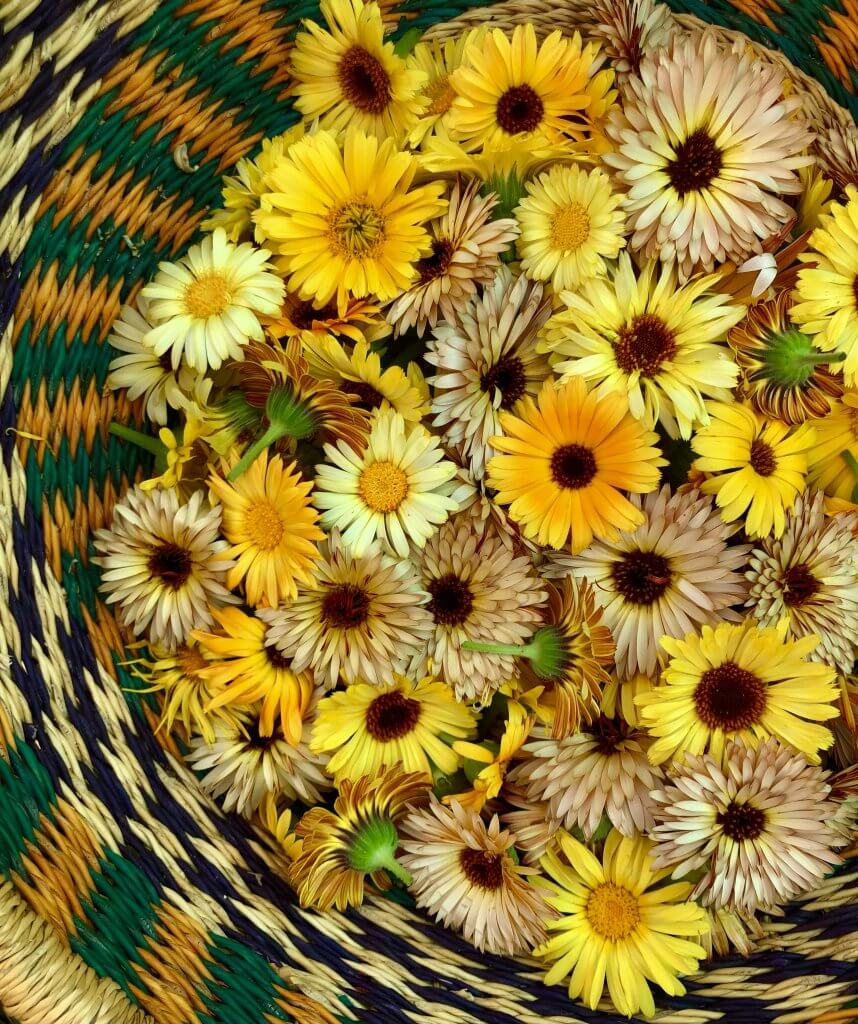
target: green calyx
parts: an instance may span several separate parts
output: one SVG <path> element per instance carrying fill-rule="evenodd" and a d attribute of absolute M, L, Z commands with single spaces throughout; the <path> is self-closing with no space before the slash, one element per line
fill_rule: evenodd
<path fill-rule="evenodd" d="M 840 362 L 846 357 L 842 352 L 822 352 L 815 349 L 809 336 L 794 328 L 789 328 L 783 331 L 772 333 L 768 339 L 764 358 L 765 376 L 781 387 L 786 388 L 800 387 L 809 381 L 818 365 Z"/>
<path fill-rule="evenodd" d="M 848 450 L 841 451 L 841 457 L 849 468 L 855 478 L 856 482 L 851 493 L 851 502 L 858 504 L 858 461 L 854 455 Z"/>
<path fill-rule="evenodd" d="M 387 871 L 406 886 L 410 885 L 412 881 L 411 875 L 396 859 L 396 851 L 399 845 L 399 837 L 396 827 L 390 818 L 377 816 L 368 820 L 359 827 L 348 851 L 349 864 L 355 870 L 365 874 L 369 874 L 382 869 Z"/>
<path fill-rule="evenodd" d="M 518 644 L 475 641 L 466 641 L 461 644 L 463 649 L 493 654 L 514 656 L 527 658 L 536 674 L 543 678 L 550 679 L 558 678 L 563 672 L 567 658 L 567 651 L 563 634 L 556 626 L 548 625 L 538 630 L 527 644 Z"/>
<path fill-rule="evenodd" d="M 261 436 L 248 447 L 240 460 L 227 476 L 230 481 L 237 479 L 258 457 L 267 448 L 282 438 L 290 437 L 296 440 L 302 440 L 312 435 L 318 427 L 317 420 L 307 403 L 293 393 L 291 388 L 284 385 L 273 387 L 268 397 L 265 408 L 265 416 L 268 421 L 268 426 Z"/>
<path fill-rule="evenodd" d="M 481 191 L 485 195 L 494 192 L 497 196 L 497 204 L 493 214 L 495 219 L 513 217 L 515 209 L 526 193 L 523 179 L 513 171 L 504 175 L 498 174 L 492 175 L 487 181 Z"/>

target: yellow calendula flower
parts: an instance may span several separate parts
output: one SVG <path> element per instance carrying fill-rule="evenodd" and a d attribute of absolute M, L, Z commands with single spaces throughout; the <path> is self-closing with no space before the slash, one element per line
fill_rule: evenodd
<path fill-rule="evenodd" d="M 524 707 L 516 701 L 510 701 L 508 707 L 508 719 L 497 752 L 493 753 L 487 747 L 470 742 L 460 741 L 452 745 L 454 751 L 465 759 L 485 765 L 474 777 L 472 790 L 444 797 L 444 803 L 456 802 L 479 813 L 487 802 L 499 794 L 509 765 L 526 741 L 534 725 L 534 716 L 528 714 Z"/>
<path fill-rule="evenodd" d="M 613 829 L 606 839 L 601 861 L 593 853 L 562 829 L 557 835 L 559 851 L 551 850 L 539 862 L 548 879 L 537 878 L 534 884 L 547 891 L 546 901 L 560 916 L 546 927 L 554 935 L 533 953 L 551 964 L 544 981 L 553 985 L 568 977 L 569 995 L 596 1010 L 606 985 L 615 1009 L 630 1017 L 638 1012 L 649 1018 L 656 1012 L 650 985 L 653 981 L 669 995 L 680 996 L 686 991 L 678 977 L 693 973 L 707 954 L 697 940 L 710 929 L 705 911 L 689 899 L 692 883 L 659 884 L 669 876 L 670 869 L 655 871 L 652 861 L 652 842 L 643 837 L 626 838 Z"/>
<path fill-rule="evenodd" d="M 440 198 L 445 186 L 437 181 L 412 188 L 418 164 L 414 155 L 399 151 L 391 138 L 382 142 L 357 128 L 349 128 L 340 142 L 331 132 L 317 131 L 296 143 L 268 176 L 271 191 L 264 195 L 255 219 L 267 244 L 286 259 L 290 290 L 323 306 L 336 295 L 342 306 L 350 296 L 390 300 L 410 285 L 417 273 L 415 262 L 431 253 L 431 239 L 423 224 L 444 211 L 446 203 Z"/>
<path fill-rule="evenodd" d="M 820 642 L 815 634 L 796 640 L 788 639 L 789 623 L 785 618 L 776 627 L 760 628 L 752 617 L 741 624 L 722 623 L 715 627 L 703 626 L 699 634 L 690 633 L 682 640 L 665 636 L 660 643 L 670 659 L 662 674 L 660 684 L 636 696 L 641 723 L 655 739 L 649 750 L 650 761 L 659 764 L 684 753 L 701 754 L 708 750 L 718 760 L 728 740 L 741 739 L 754 747 L 772 735 L 804 754 L 813 763 L 820 763 L 819 751 L 832 746 L 833 733 L 820 723 L 838 716 L 834 703 L 839 695 L 833 667 L 807 658 Z"/>
<path fill-rule="evenodd" d="M 232 588 L 243 582 L 248 602 L 253 606 L 276 607 L 283 599 L 294 599 L 297 592 L 296 582 L 308 583 L 312 578 L 313 567 L 319 555 L 315 542 L 323 539 L 324 533 L 316 524 L 318 513 L 310 503 L 309 494 L 313 483 L 302 479 L 294 464 L 286 466 L 278 455 L 270 458 L 263 451 L 246 472 L 231 484 L 213 474 L 209 479 L 209 487 L 223 505 L 223 533 L 231 545 L 228 555 L 236 560 L 227 581 Z"/>
<path fill-rule="evenodd" d="M 419 146 L 433 135 L 447 136 L 449 132 L 451 106 L 456 95 L 450 76 L 460 67 L 464 65 L 470 47 L 479 48 L 485 37 L 487 29 L 484 25 L 464 32 L 453 38 L 418 43 L 406 59 L 407 67 L 424 72 L 427 80 L 421 91 L 428 103 L 409 135 L 410 146 Z"/>
<path fill-rule="evenodd" d="M 332 754 L 328 769 L 339 783 L 344 777 L 356 781 L 363 775 L 372 774 L 383 765 L 400 764 L 406 772 L 418 772 L 431 777 L 433 764 L 445 775 L 454 774 L 461 762 L 461 756 L 450 747 L 453 740 L 471 735 L 476 728 L 476 715 L 469 707 L 456 701 L 453 692 L 446 684 L 427 678 L 417 682 L 395 675 L 390 682 L 380 686 L 360 682 L 327 697 L 320 703 L 314 727 L 311 749 L 315 752 Z"/>
<path fill-rule="evenodd" d="M 165 469 L 160 476 L 148 479 L 140 484 L 141 489 L 148 490 L 158 487 L 177 488 L 181 493 L 189 495 L 203 484 L 209 470 L 209 462 L 215 451 L 213 444 L 214 436 L 221 425 L 215 416 L 207 415 L 198 408 L 190 408 L 186 411 L 184 426 L 179 435 L 165 426 L 159 432 L 159 439 L 165 447 Z"/>
<path fill-rule="evenodd" d="M 745 531 L 751 537 L 780 536 L 785 528 L 785 513 L 793 507 L 797 498 L 804 490 L 810 452 L 815 439 L 814 428 L 807 422 L 793 429 L 779 421 L 766 421 L 746 406 L 736 403 L 708 403 L 710 423 L 698 430 L 692 441 L 692 448 L 699 456 L 694 464 L 695 469 L 712 475 L 701 483 L 703 493 L 714 494 L 723 519 L 729 523 L 745 516 Z"/>
<path fill-rule="evenodd" d="M 519 524 L 525 536 L 560 549 L 570 541 L 574 551 L 585 549 L 596 538 L 615 538 L 619 531 L 633 529 L 643 522 L 643 514 L 620 492 L 647 493 L 658 487 L 659 467 L 665 464 L 656 445 L 657 437 L 630 415 L 625 397 L 613 391 L 603 396 L 588 391 L 581 377 L 576 376 L 562 384 L 545 383 L 535 402 L 527 395 L 521 398 L 516 415 L 502 411 L 499 415 L 504 434 L 490 439 L 498 453 L 488 462 L 488 484 L 497 489 L 496 502 L 509 506 L 509 517 Z"/>
<path fill-rule="evenodd" d="M 790 310 L 792 318 L 804 332 L 812 337 L 816 346 L 825 351 L 839 351 L 845 354 L 843 365 L 844 381 L 851 386 L 858 383 L 858 256 L 858 186 L 846 186 L 846 200 L 844 204 L 833 203 L 820 218 L 820 224 L 810 237 L 807 251 L 799 256 L 800 261 L 810 264 L 799 272 L 795 293 L 796 303 Z"/>
<path fill-rule="evenodd" d="M 821 489 L 832 499 L 837 499 L 842 502 L 855 502 L 858 485 L 858 464 L 853 453 L 858 453 L 858 392 L 847 392 L 839 402 L 833 402 L 831 411 L 824 417 L 814 421 L 815 443 L 808 453 L 809 472 L 808 477 L 809 486 Z"/>
<path fill-rule="evenodd" d="M 291 71 L 295 84 L 295 106 L 308 121 L 318 119 L 321 128 L 336 131 L 351 126 L 382 139 L 388 137 L 400 139 L 412 128 L 430 100 L 421 93 L 428 79 L 425 71 L 408 64 L 395 53 L 393 42 L 384 40 L 384 27 L 379 4 L 357 0 L 321 0 L 320 10 L 327 29 L 310 20 L 304 21 L 304 31 L 297 34 L 291 56 Z"/>

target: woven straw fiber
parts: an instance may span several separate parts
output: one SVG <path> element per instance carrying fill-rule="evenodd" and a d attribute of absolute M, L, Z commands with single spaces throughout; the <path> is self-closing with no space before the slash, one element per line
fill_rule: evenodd
<path fill-rule="evenodd" d="M 322 917 L 299 909 L 282 879 L 276 852 L 263 835 L 211 803 L 178 758 L 152 734 L 153 707 L 131 692 L 120 631 L 99 599 L 87 538 L 109 518 L 116 498 L 142 471 L 140 452 L 107 435 L 112 418 L 140 425 L 140 409 L 105 391 L 110 323 L 158 264 L 186 247 L 219 191 L 219 177 L 265 135 L 282 131 L 293 119 L 287 96 L 289 44 L 299 19 L 315 13 L 314 3 L 289 0 L 0 0 L 0 438 L 4 452 L 0 470 L 0 1006 L 19 1024 L 254 1024 L 267 1022 L 399 1024 L 619 1024 L 620 1017 L 574 1007 L 563 988 L 546 989 L 533 965 L 484 956 L 395 901 L 372 898 L 360 912 Z M 853 860 L 792 911 L 752 960 L 720 960 L 689 981 L 687 997 L 662 1001 L 661 1024 L 840 1024 L 858 1016 L 846 1008 L 858 991 L 858 869 Z M 813 77 L 795 79 L 815 111 L 856 129 L 828 97 L 855 112 L 858 57 L 857 0 L 838 0 L 828 9 L 806 0 L 715 0 L 682 4 L 682 12 L 739 30 Z M 536 20 L 546 28 L 583 22 L 588 8 L 583 0 L 527 1 L 468 13 L 463 20 Z M 454 30 L 470 0 L 408 0 L 390 17 L 441 33 Z"/>

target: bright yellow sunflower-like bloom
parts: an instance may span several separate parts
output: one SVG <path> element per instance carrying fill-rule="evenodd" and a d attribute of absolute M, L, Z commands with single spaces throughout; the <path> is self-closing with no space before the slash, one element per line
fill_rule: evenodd
<path fill-rule="evenodd" d="M 639 1012 L 648 1017 L 655 1015 L 655 1005 L 649 983 L 655 981 L 668 995 L 677 996 L 686 992 L 678 977 L 695 972 L 706 952 L 697 940 L 710 929 L 706 912 L 689 899 L 692 883 L 659 884 L 670 875 L 670 869 L 655 871 L 652 861 L 652 842 L 641 836 L 629 838 L 612 829 L 606 840 L 602 860 L 562 829 L 557 835 L 560 851 L 550 850 L 539 862 L 548 879 L 536 878 L 535 885 L 548 891 L 546 902 L 560 913 L 558 920 L 548 923 L 548 931 L 556 934 L 533 953 L 552 964 L 544 980 L 553 985 L 569 976 L 569 995 L 596 1010 L 606 985 L 615 1009 L 629 1017 Z"/>
<path fill-rule="evenodd" d="M 456 95 L 450 76 L 465 63 L 467 53 L 472 46 L 478 49 L 484 40 L 487 30 L 487 26 L 479 26 L 452 38 L 418 43 L 406 59 L 408 68 L 420 70 L 426 75 L 426 83 L 423 87 L 422 92 L 429 104 L 421 113 L 420 119 L 409 134 L 409 143 L 413 146 L 419 146 L 435 135 L 447 136 L 449 132 L 450 110 Z"/>
<path fill-rule="evenodd" d="M 408 287 L 417 274 L 415 262 L 431 253 L 431 239 L 424 223 L 443 212 L 447 203 L 440 198 L 445 186 L 439 181 L 412 188 L 418 165 L 416 157 L 396 149 L 393 139 L 382 142 L 352 127 L 345 132 L 341 146 L 333 134 L 321 130 L 297 142 L 269 176 L 271 191 L 264 195 L 256 219 L 265 240 L 286 259 L 289 289 L 319 304 L 328 303 L 335 294 L 342 306 L 350 295 L 390 300 Z"/>
<path fill-rule="evenodd" d="M 838 351 L 844 353 L 843 372 L 845 381 L 850 387 L 858 383 L 858 187 L 851 185 L 846 187 L 846 203 L 831 204 L 827 213 L 820 215 L 820 225 L 810 237 L 807 251 L 799 256 L 800 261 L 810 264 L 799 272 L 795 293 L 796 304 L 789 310 L 792 318 L 804 332 L 812 336 L 816 346 L 825 351 Z"/>
<path fill-rule="evenodd" d="M 488 463 L 488 483 L 498 491 L 496 501 L 510 506 L 509 514 L 527 537 L 560 549 L 571 539 L 572 550 L 580 551 L 597 538 L 615 538 L 619 530 L 635 529 L 644 518 L 621 492 L 645 493 L 657 489 L 660 466 L 665 464 L 656 445 L 657 434 L 647 430 L 630 415 L 625 397 L 613 392 L 600 397 L 587 389 L 581 377 L 574 377 L 562 385 L 546 382 L 535 403 L 529 396 L 522 397 L 517 416 L 502 410 L 499 415 L 504 434 L 490 439 L 498 453 Z"/>
<path fill-rule="evenodd" d="M 614 75 L 609 71 L 598 72 L 597 47 L 591 43 L 584 47 L 579 34 L 566 38 L 558 29 L 538 44 L 533 24 L 517 25 L 509 37 L 498 28 L 466 47 L 463 65 L 451 75 L 451 83 L 456 94 L 449 115 L 450 132 L 457 138 L 486 147 L 535 146 L 583 138 L 594 116 L 601 116 L 613 100 L 614 94 L 608 91 Z"/>
<path fill-rule="evenodd" d="M 661 684 L 636 696 L 641 722 L 654 738 L 648 757 L 657 765 L 677 755 L 710 753 L 719 760 L 728 740 L 741 739 L 754 747 L 772 735 L 805 755 L 811 763 L 819 764 L 819 751 L 832 746 L 833 733 L 820 723 L 838 716 L 834 703 L 839 695 L 833 667 L 808 659 L 820 640 L 814 635 L 796 640 L 788 639 L 789 623 L 785 618 L 776 627 L 760 628 L 752 618 L 740 624 L 721 623 L 717 627 L 703 626 L 699 634 L 690 633 L 682 640 L 664 636 L 660 644 L 671 659 L 663 672 Z"/>
<path fill-rule="evenodd" d="M 228 585 L 233 588 L 243 581 L 248 602 L 254 606 L 275 607 L 283 599 L 294 599 L 297 592 L 296 582 L 309 583 L 312 579 L 312 569 L 319 555 L 315 542 L 324 538 L 324 533 L 316 524 L 318 513 L 308 500 L 312 482 L 303 480 L 293 463 L 286 467 L 279 456 L 270 457 L 263 451 L 246 472 L 231 484 L 213 474 L 209 480 L 210 489 L 221 501 L 223 508 L 223 533 L 230 543 L 229 556 L 237 561 L 228 576 Z"/>
<path fill-rule="evenodd" d="M 793 508 L 798 495 L 804 491 L 810 453 L 815 437 L 814 429 L 807 422 L 793 429 L 779 421 L 766 421 L 746 406 L 735 403 L 709 403 L 708 408 L 711 419 L 708 425 L 700 428 L 692 440 L 692 447 L 699 457 L 694 464 L 696 469 L 712 475 L 701 484 L 702 492 L 716 495 L 716 502 L 726 523 L 745 516 L 745 532 L 751 537 L 780 536 L 785 528 L 785 512 Z"/>
<path fill-rule="evenodd" d="M 337 131 L 353 126 L 380 139 L 388 137 L 399 139 L 413 126 L 429 101 L 421 92 L 427 81 L 427 74 L 418 68 L 408 66 L 395 52 L 393 41 L 384 41 L 384 26 L 379 5 L 358 0 L 321 0 L 320 11 L 327 25 L 327 30 L 311 20 L 304 21 L 304 31 L 297 34 L 291 56 L 291 70 L 295 83 L 295 106 L 308 121 L 318 120 L 322 128 Z"/>
<path fill-rule="evenodd" d="M 550 352 L 554 370 L 566 377 L 579 375 L 596 388 L 599 396 L 615 390 L 627 395 L 631 414 L 651 430 L 659 420 L 671 436 L 690 437 L 695 425 L 709 421 L 703 396 L 728 401 L 739 372 L 727 346 L 719 343 L 744 314 L 745 307 L 731 303 L 729 297 L 713 292 L 717 276 L 702 276 L 680 287 L 673 269 L 649 262 L 637 273 L 628 255 L 622 252 L 613 275 L 603 280 L 587 279 L 579 289 L 561 293 L 565 307 L 547 322 L 538 349 Z"/>
<path fill-rule="evenodd" d="M 433 763 L 444 775 L 452 775 L 461 764 L 461 756 L 449 746 L 455 739 L 465 739 L 476 729 L 476 715 L 470 708 L 457 702 L 452 691 L 446 684 L 427 678 L 418 682 L 396 675 L 390 682 L 381 686 L 357 683 L 324 699 L 320 704 L 314 727 L 311 749 L 315 752 L 331 752 L 328 768 L 338 783 L 344 778 L 356 781 L 363 775 L 372 774 L 385 764 L 400 763 L 405 771 L 418 772 L 431 778 Z"/>

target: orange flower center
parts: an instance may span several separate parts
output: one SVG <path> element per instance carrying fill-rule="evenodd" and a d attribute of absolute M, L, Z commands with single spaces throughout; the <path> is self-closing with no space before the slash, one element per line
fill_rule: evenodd
<path fill-rule="evenodd" d="M 201 276 L 187 286 L 184 293 L 184 304 L 189 314 L 196 319 L 204 319 L 222 314 L 230 303 L 231 299 L 227 279 L 220 273 L 212 271 Z"/>
<path fill-rule="evenodd" d="M 386 514 L 397 510 L 408 494 L 409 488 L 407 475 L 400 467 L 389 461 L 380 461 L 368 466 L 361 472 L 358 484 L 358 493 L 369 508 L 376 513 Z"/>
<path fill-rule="evenodd" d="M 274 506 L 269 501 L 261 500 L 251 504 L 245 512 L 244 521 L 244 529 L 253 546 L 264 551 L 269 551 L 277 547 L 286 531 L 282 518 Z"/>
<path fill-rule="evenodd" d="M 639 902 L 633 893 L 624 887 L 613 883 L 599 884 L 592 892 L 586 904 L 586 916 L 594 931 L 603 938 L 613 941 L 625 939 L 635 931 L 641 919 Z"/>
<path fill-rule="evenodd" d="M 431 102 L 425 113 L 425 116 L 440 116 L 448 112 L 455 97 L 455 92 L 450 83 L 448 75 L 443 75 L 426 85 L 424 92 Z"/>
<path fill-rule="evenodd" d="M 554 215 L 551 227 L 551 240 L 554 248 L 571 252 L 578 250 L 589 237 L 590 229 L 590 220 L 585 207 L 580 202 L 573 202 L 558 209 Z"/>
<path fill-rule="evenodd" d="M 191 678 L 196 678 L 199 672 L 209 664 L 196 647 L 181 647 L 177 650 L 176 657 L 178 666 L 184 675 Z"/>

